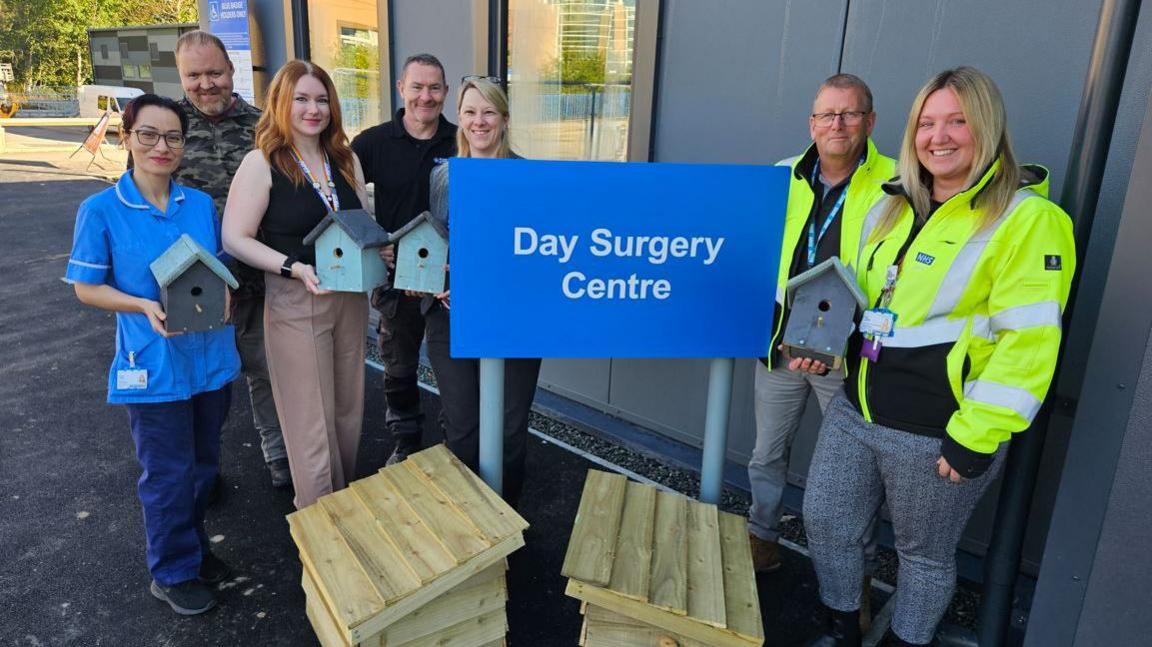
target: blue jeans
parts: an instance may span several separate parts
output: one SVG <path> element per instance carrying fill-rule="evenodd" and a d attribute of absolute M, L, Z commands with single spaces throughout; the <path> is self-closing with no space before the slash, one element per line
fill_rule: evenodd
<path fill-rule="evenodd" d="M 228 412 L 231 399 L 231 384 L 220 389 L 198 394 L 187 400 L 159 403 L 127 404 L 126 408 L 142 474 L 138 482 L 138 493 L 143 509 L 147 543 L 147 562 L 149 570 L 158 584 L 169 586 L 198 577 L 202 554 L 210 549 L 203 522 L 209 494 L 219 471 L 220 431 Z"/>

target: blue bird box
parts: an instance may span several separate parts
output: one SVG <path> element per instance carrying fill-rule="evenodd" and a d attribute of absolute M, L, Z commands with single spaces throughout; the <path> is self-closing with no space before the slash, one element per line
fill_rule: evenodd
<path fill-rule="evenodd" d="M 396 265 L 392 287 L 396 289 L 438 294 L 444 291 L 446 277 L 444 267 L 448 260 L 448 232 L 444 225 L 426 210 L 390 236 L 390 241 L 396 244 Z"/>
<path fill-rule="evenodd" d="M 303 239 L 304 245 L 315 245 L 315 268 L 322 288 L 334 291 L 349 292 L 368 292 L 387 281 L 387 267 L 379 255 L 379 248 L 388 243 L 388 234 L 367 211 L 360 209 L 331 212 Z"/>
<path fill-rule="evenodd" d="M 150 264 L 150 269 L 160 288 L 162 304 L 166 315 L 165 327 L 168 332 L 194 332 L 218 329 L 226 325 L 225 320 L 226 291 L 230 285 L 234 289 L 239 287 L 238 281 L 217 257 L 206 250 L 189 235 L 184 234 L 159 257 Z"/>
<path fill-rule="evenodd" d="M 868 307 L 866 297 L 853 276 L 837 257 L 833 257 L 794 277 L 787 283 L 787 295 L 790 309 L 782 343 L 790 357 L 812 358 L 836 370 L 840 367 L 847 348 L 847 343 L 856 326 L 856 313 Z"/>

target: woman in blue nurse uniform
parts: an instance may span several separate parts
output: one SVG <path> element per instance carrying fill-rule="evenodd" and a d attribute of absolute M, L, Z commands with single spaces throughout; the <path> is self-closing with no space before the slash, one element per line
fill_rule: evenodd
<path fill-rule="evenodd" d="M 148 266 L 183 234 L 189 235 L 204 248 L 221 254 L 219 225 L 210 196 L 176 184 L 170 178 L 181 162 L 188 123 L 185 113 L 171 100 L 147 93 L 131 102 L 122 115 L 122 136 L 135 164 L 115 185 L 88 198 L 80 205 L 65 280 L 73 284 L 80 302 L 116 313 L 116 350 L 109 372 L 108 402 L 125 406 L 142 473 L 137 487 L 144 514 L 151 593 L 181 615 L 194 615 L 211 609 L 216 601 L 210 585 L 226 580 L 231 569 L 211 553 L 204 527 L 205 502 L 219 471 L 219 434 L 230 404 L 230 382 L 238 376 L 239 362 L 231 327 L 211 331 L 169 335 L 165 330 L 159 287 Z"/>

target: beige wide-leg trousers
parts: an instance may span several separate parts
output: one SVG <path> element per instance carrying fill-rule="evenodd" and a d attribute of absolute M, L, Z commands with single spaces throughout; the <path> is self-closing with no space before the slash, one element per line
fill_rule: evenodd
<path fill-rule="evenodd" d="M 300 281 L 266 273 L 265 322 L 265 342 L 269 373 L 295 490 L 294 505 L 299 509 L 312 504 L 321 496 L 343 488 L 354 478 L 357 452 L 363 424 L 366 335 L 369 303 L 365 294 L 338 292 L 320 296 L 311 295 Z"/>

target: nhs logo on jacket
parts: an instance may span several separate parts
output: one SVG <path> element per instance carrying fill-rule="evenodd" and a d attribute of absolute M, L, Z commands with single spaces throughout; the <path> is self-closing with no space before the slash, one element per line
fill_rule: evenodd
<path fill-rule="evenodd" d="M 922 252 L 919 252 L 916 257 L 916 261 L 929 266 L 933 264 L 935 260 L 935 257 Z"/>

